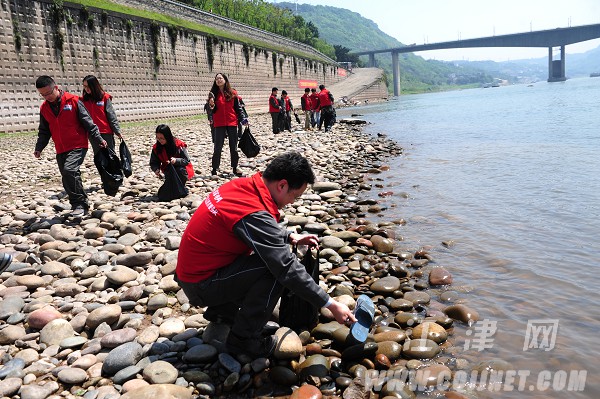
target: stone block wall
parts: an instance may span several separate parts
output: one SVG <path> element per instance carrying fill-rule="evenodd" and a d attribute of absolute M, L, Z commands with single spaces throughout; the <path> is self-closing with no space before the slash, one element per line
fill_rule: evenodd
<path fill-rule="evenodd" d="M 179 29 L 175 32 L 160 24 L 153 30 L 152 21 L 89 7 L 83 10 L 79 5 L 65 2 L 61 19 L 52 18 L 53 3 L 49 0 L 0 0 L 0 117 L 2 121 L 0 133 L 36 130 L 39 119 L 39 107 L 42 102 L 35 87 L 35 80 L 40 75 L 51 75 L 64 90 L 81 95 L 83 77 L 89 74 L 97 76 L 107 92 L 112 93 L 114 106 L 120 121 L 158 120 L 201 113 L 215 74 L 221 72 L 226 74 L 233 86 L 244 99 L 249 112 L 267 112 L 267 101 L 272 86 L 287 90 L 295 105 L 299 106 L 299 99 L 303 92 L 297 81 L 308 79 L 329 85 L 345 78 L 337 74 L 337 65 L 276 53 L 268 49 L 247 47 L 244 43 L 206 36 L 199 32 Z M 58 43 L 61 36 L 63 40 L 62 52 Z M 212 67 L 209 59 L 212 49 Z"/>

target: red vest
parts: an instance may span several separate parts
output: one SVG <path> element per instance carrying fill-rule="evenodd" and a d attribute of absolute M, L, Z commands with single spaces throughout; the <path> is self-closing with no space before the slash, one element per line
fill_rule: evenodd
<path fill-rule="evenodd" d="M 61 98 L 60 109 L 58 116 L 55 116 L 48 102 L 44 101 L 40 108 L 40 114 L 48 123 L 57 154 L 80 148 L 88 148 L 88 134 L 80 123 L 78 116 L 78 103 L 79 97 L 63 91 Z"/>
<path fill-rule="evenodd" d="M 312 110 L 311 97 L 311 96 L 305 93 L 302 97 L 301 102 L 302 104 L 302 99 L 304 99 L 304 106 L 302 109 L 303 111 L 307 111 Z"/>
<path fill-rule="evenodd" d="M 289 112 L 291 109 L 290 101 L 289 97 L 286 97 L 284 98 L 285 110 Z"/>
<path fill-rule="evenodd" d="M 251 177 L 235 179 L 223 185 L 212 192 L 195 211 L 182 236 L 176 270 L 177 277 L 184 282 L 194 283 L 207 279 L 219 269 L 232 263 L 237 257 L 248 255 L 253 251 L 233 233 L 233 226 L 244 217 L 252 213 L 267 210 L 277 221 L 279 217 L 279 210 L 262 179 L 262 174 L 259 172 Z"/>
<path fill-rule="evenodd" d="M 311 99 L 311 110 L 317 111 L 319 107 L 318 95 L 315 91 L 315 93 L 311 93 L 310 97 Z"/>
<path fill-rule="evenodd" d="M 272 94 L 269 99 L 269 113 L 279 113 L 280 111 L 278 106 L 274 106 L 273 103 L 278 105 L 278 101 L 277 96 L 276 96 Z"/>
<path fill-rule="evenodd" d="M 161 162 L 160 169 L 163 173 L 170 162 L 168 155 L 163 145 L 160 152 L 158 149 L 156 144 L 154 144 L 152 149 Z M 194 170 L 190 161 L 186 166 L 186 173 L 187 171 L 188 180 L 194 176 Z M 181 148 L 185 148 L 187 147 L 186 143 L 174 137 L 176 147 Z"/>
<path fill-rule="evenodd" d="M 233 126 L 237 126 L 238 122 L 237 115 L 234 108 L 234 102 L 233 98 L 238 95 L 234 89 L 232 98 L 230 101 L 226 101 L 224 95 L 219 92 L 215 99 L 216 111 L 213 115 L 213 126 L 216 127 Z"/>
<path fill-rule="evenodd" d="M 105 92 L 101 100 L 100 101 L 96 101 L 92 99 L 82 101 L 91 116 L 93 121 L 98 127 L 101 134 L 113 134 L 111 127 L 107 119 L 105 108 L 106 100 L 112 100 L 112 96 Z"/>
<path fill-rule="evenodd" d="M 318 95 L 320 102 L 320 107 L 321 109 L 327 106 L 333 105 L 329 97 L 329 91 L 326 89 L 324 89 L 320 91 Z"/>

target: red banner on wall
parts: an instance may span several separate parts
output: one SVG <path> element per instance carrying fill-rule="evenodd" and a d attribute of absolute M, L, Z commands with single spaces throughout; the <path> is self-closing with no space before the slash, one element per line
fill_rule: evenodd
<path fill-rule="evenodd" d="M 302 89 L 307 88 L 317 88 L 318 86 L 318 82 L 315 80 L 298 80 L 298 87 Z"/>
<path fill-rule="evenodd" d="M 347 72 L 346 69 L 342 68 L 338 68 L 337 73 L 340 76 L 345 76 L 343 77 L 347 76 Z"/>

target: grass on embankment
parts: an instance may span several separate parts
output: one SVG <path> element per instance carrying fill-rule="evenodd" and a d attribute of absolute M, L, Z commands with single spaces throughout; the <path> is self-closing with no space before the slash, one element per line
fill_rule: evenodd
<path fill-rule="evenodd" d="M 154 20 L 165 24 L 187 29 L 194 32 L 198 32 L 246 44 L 250 46 L 257 47 L 274 51 L 278 53 L 282 53 L 303 58 L 310 60 L 328 63 L 328 61 L 312 54 L 282 46 L 275 45 L 271 43 L 253 39 L 248 37 L 241 37 L 232 33 L 205 25 L 187 20 L 156 12 L 139 9 L 122 5 L 106 0 L 67 0 L 71 3 L 79 4 L 84 6 L 111 11 L 134 16 L 150 20 Z"/>

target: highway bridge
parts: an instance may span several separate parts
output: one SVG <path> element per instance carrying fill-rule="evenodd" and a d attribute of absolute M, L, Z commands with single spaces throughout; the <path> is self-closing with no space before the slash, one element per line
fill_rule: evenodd
<path fill-rule="evenodd" d="M 375 54 L 384 53 L 392 53 L 394 95 L 400 95 L 400 74 L 398 54 L 443 49 L 494 47 L 544 47 L 548 48 L 549 59 L 548 64 L 548 82 L 565 81 L 565 46 L 571 44 L 585 41 L 600 38 L 600 24 L 593 24 L 573 27 L 561 28 L 479 38 L 417 45 L 407 45 L 397 48 L 351 52 L 352 55 L 369 55 L 369 67 L 375 66 Z M 560 47 L 560 60 L 553 60 L 553 47 Z"/>

